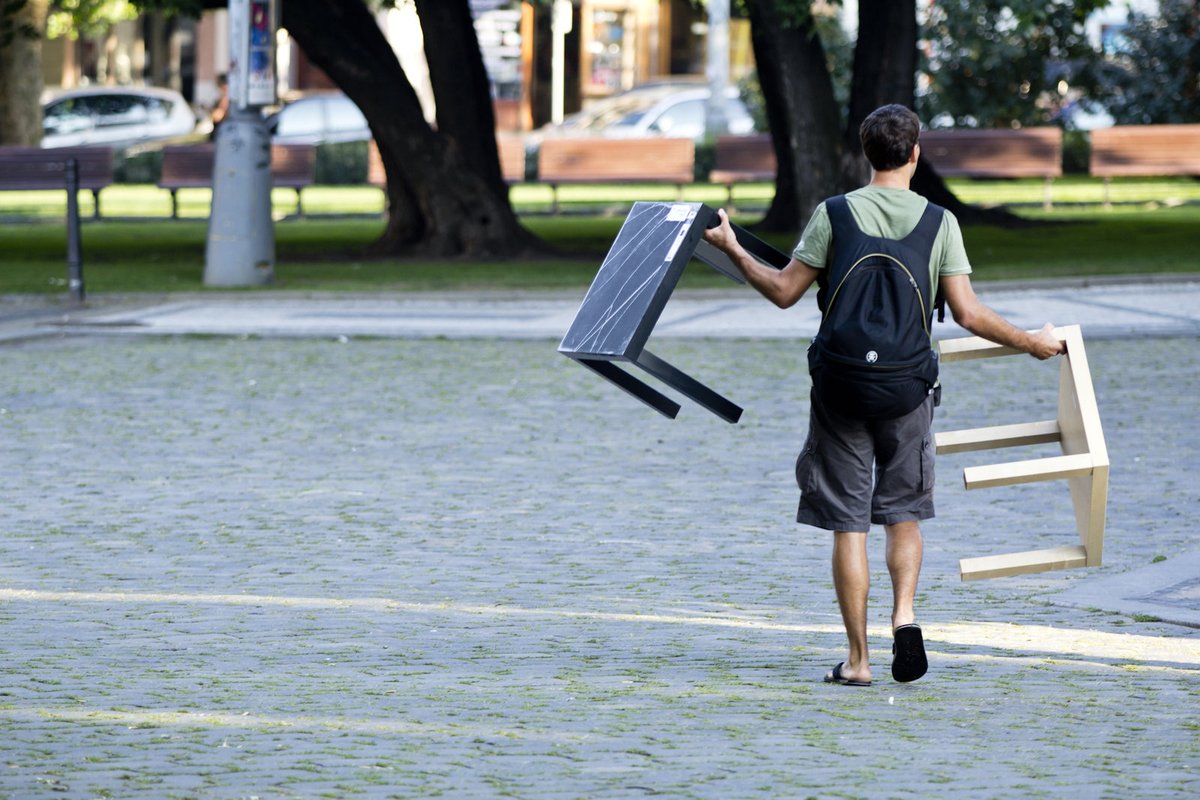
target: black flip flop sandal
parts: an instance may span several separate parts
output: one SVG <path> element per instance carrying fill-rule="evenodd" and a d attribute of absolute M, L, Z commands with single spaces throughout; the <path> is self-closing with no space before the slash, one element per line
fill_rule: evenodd
<path fill-rule="evenodd" d="M 917 680 L 927 672 L 928 666 L 921 629 L 916 623 L 897 627 L 894 632 L 892 675 L 897 682 L 909 682 Z"/>
<path fill-rule="evenodd" d="M 846 678 L 842 676 L 842 668 L 845 662 L 839 662 L 833 669 L 831 673 L 827 674 L 824 678 L 824 682 L 829 683 L 835 683 L 840 685 L 858 687 L 870 687 L 871 681 L 859 681 Z"/>

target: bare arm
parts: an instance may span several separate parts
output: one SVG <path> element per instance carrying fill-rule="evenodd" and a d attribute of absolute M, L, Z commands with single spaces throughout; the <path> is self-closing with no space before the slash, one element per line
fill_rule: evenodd
<path fill-rule="evenodd" d="M 999 344 L 1015 348 L 1043 360 L 1065 352 L 1065 345 L 1053 336 L 1053 325 L 1049 322 L 1035 335 L 1015 327 L 978 299 L 967 275 L 944 276 L 940 280 L 941 288 L 956 322 L 971 333 Z"/>
<path fill-rule="evenodd" d="M 763 264 L 748 253 L 737 241 L 724 210 L 719 210 L 720 226 L 705 231 L 705 239 L 711 244 L 726 253 L 752 286 L 772 302 L 781 308 L 787 308 L 795 304 L 805 293 L 820 274 L 819 270 L 793 258 L 784 269 L 778 270 Z"/>

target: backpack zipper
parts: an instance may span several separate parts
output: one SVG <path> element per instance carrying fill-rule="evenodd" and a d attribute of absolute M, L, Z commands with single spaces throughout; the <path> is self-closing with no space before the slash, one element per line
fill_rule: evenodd
<path fill-rule="evenodd" d="M 932 334 L 930 329 L 924 300 L 918 284 L 912 274 L 903 263 L 894 257 L 885 253 L 869 253 L 858 260 L 848 269 L 843 279 L 839 282 L 826 307 L 826 315 L 830 312 L 842 287 L 850 277 L 854 270 L 866 260 L 874 256 L 882 257 L 893 261 L 907 276 L 918 298 L 921 310 L 921 319 L 923 327 L 932 342 Z"/>

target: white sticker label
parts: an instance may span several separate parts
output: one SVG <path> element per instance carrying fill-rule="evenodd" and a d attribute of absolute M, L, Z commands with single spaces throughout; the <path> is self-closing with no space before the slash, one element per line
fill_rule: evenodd
<path fill-rule="evenodd" d="M 685 204 L 673 204 L 666 217 L 666 221 L 673 222 L 686 221 L 689 217 L 689 213 L 694 211 L 692 206 Z"/>

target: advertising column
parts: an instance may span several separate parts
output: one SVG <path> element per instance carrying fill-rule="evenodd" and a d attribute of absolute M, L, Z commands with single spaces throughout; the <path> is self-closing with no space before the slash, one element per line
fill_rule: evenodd
<path fill-rule="evenodd" d="M 275 250 L 271 205 L 270 137 L 261 108 L 276 103 L 275 60 L 276 0 L 229 0 L 230 42 L 229 88 L 230 113 L 218 129 L 214 162 L 212 207 L 207 238 L 204 283 L 210 286 L 250 286 L 267 284 L 273 279 Z"/>

